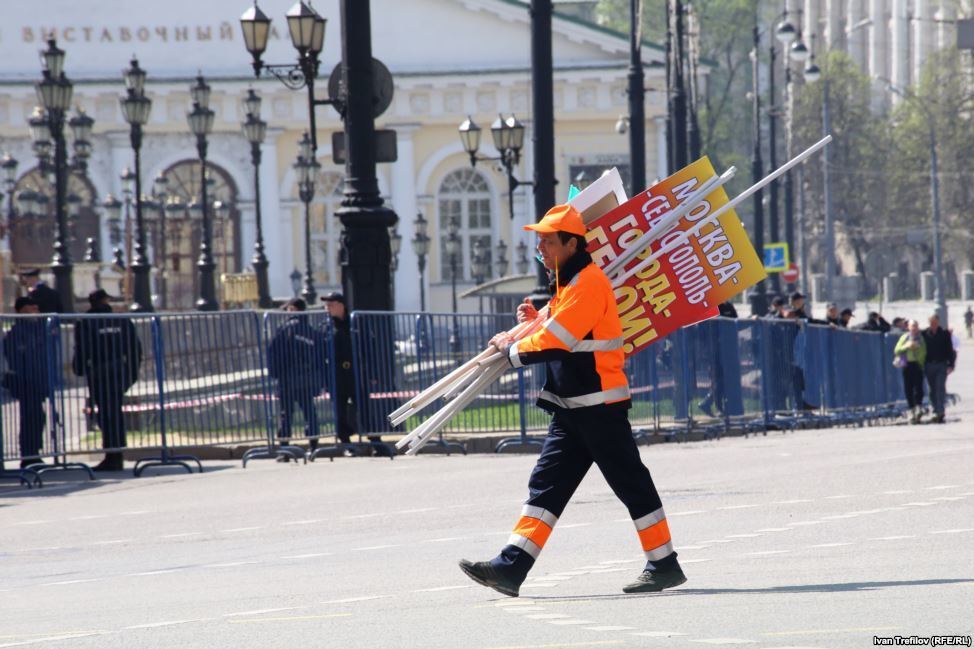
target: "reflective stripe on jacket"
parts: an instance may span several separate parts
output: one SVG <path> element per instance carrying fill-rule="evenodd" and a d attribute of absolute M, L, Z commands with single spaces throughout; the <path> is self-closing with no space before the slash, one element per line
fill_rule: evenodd
<path fill-rule="evenodd" d="M 549 317 L 538 332 L 511 345 L 508 356 L 512 366 L 517 367 L 535 363 L 546 362 L 546 382 L 539 396 L 538 405 L 546 410 L 583 408 L 625 402 L 627 406 L 630 399 L 629 385 L 624 370 L 623 332 L 611 283 L 586 252 L 579 252 L 559 270 L 561 285 L 549 304 Z"/>

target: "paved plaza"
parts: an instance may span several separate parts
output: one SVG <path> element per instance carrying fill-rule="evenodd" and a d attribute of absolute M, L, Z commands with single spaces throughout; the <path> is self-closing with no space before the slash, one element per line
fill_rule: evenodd
<path fill-rule="evenodd" d="M 132 480 L 129 473 L 88 483 L 74 478 L 29 491 L 7 483 L 0 490 L 0 647 L 389 647 L 502 649 L 556 647 L 693 647 L 741 645 L 765 649 L 873 646 L 874 637 L 974 634 L 974 371 L 965 348 L 949 385 L 962 398 L 945 425 L 845 428 L 644 447 L 641 452 L 661 490 L 688 583 L 663 595 L 623 595 L 620 588 L 639 572 L 643 563 L 632 523 L 597 471 L 591 472 L 557 526 L 519 599 L 509 599 L 471 583 L 455 566 L 458 558 L 487 559 L 501 547 L 517 517 L 534 456 L 494 455 L 351 458 L 305 465 L 253 462 L 244 471 L 237 462 L 209 463 L 203 475 L 167 472 Z"/>

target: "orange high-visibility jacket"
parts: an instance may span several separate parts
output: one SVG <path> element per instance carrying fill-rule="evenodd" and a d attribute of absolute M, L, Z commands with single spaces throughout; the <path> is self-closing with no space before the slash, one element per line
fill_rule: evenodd
<path fill-rule="evenodd" d="M 561 269 L 557 294 L 549 301 L 549 317 L 538 332 L 511 345 L 508 350 L 508 357 L 513 368 L 540 362 L 546 363 L 546 381 L 538 400 L 539 407 L 549 411 L 574 409 L 629 402 L 630 392 L 624 369 L 623 333 L 610 280 L 594 263 L 587 252 L 582 251 L 571 257 Z"/>

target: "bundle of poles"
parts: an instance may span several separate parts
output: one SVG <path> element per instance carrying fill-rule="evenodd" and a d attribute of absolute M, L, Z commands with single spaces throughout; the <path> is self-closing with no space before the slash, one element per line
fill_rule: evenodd
<path fill-rule="evenodd" d="M 455 416 L 475 400 L 511 367 L 506 357 L 490 345 L 479 354 L 434 383 L 387 416 L 394 427 L 400 425 L 436 401 L 443 399 L 447 403 L 396 443 L 398 450 L 408 446 L 407 455 L 414 455 Z M 826 146 L 832 140 L 830 135 L 823 138 L 795 157 L 704 218 L 628 269 L 627 265 L 677 226 L 680 220 L 703 202 L 714 191 L 726 184 L 737 172 L 732 166 L 722 174 L 708 179 L 680 205 L 664 214 L 653 227 L 633 242 L 615 259 L 602 269 L 616 288 L 669 252 L 687 243 L 690 237 L 695 236 L 705 227 L 718 221 L 721 216 Z M 506 333 L 513 342 L 530 336 L 543 327 L 548 318 L 548 307 L 541 309 L 534 320 L 520 323 Z"/>

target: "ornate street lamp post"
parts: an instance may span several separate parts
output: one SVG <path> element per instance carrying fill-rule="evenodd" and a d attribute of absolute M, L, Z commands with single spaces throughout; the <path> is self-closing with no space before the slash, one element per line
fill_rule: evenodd
<path fill-rule="evenodd" d="M 452 311 L 454 315 L 450 340 L 451 350 L 455 353 L 459 353 L 460 340 L 459 325 L 457 317 L 458 308 L 456 283 L 458 270 L 457 266 L 461 249 L 461 240 L 459 236 L 459 219 L 453 215 L 448 222 L 448 236 L 446 242 L 446 251 L 449 256 L 452 299 Z"/>
<path fill-rule="evenodd" d="M 200 165 L 200 207 L 202 211 L 202 227 L 199 258 L 197 264 L 199 272 L 199 297 L 196 302 L 197 309 L 201 311 L 214 311 L 218 309 L 215 286 L 215 264 L 212 253 L 212 224 L 207 193 L 207 182 L 206 163 L 208 142 L 207 137 L 212 130 L 214 119 L 214 111 L 209 109 L 210 87 L 205 82 L 202 76 L 197 76 L 195 84 L 190 88 L 193 106 L 187 117 L 190 129 L 196 138 L 196 144 Z"/>
<path fill-rule="evenodd" d="M 150 277 L 151 267 L 148 259 L 141 184 L 141 158 L 140 153 L 143 135 L 143 127 L 147 121 L 151 110 L 151 100 L 144 95 L 146 72 L 139 67 L 138 60 L 133 58 L 128 69 L 123 72 L 126 88 L 126 95 L 121 98 L 120 102 L 125 119 L 130 124 L 130 140 L 134 155 L 134 193 L 136 224 L 135 256 L 129 263 L 134 283 L 132 303 L 128 310 L 135 312 L 153 312 L 151 298 Z"/>
<path fill-rule="evenodd" d="M 509 216 L 514 219 L 513 193 L 519 186 L 534 186 L 534 181 L 521 181 L 514 176 L 514 170 L 519 162 L 524 140 L 524 126 L 513 114 L 506 118 L 500 114 L 491 126 L 491 137 L 499 155 L 492 157 L 478 155 L 482 130 L 469 116 L 458 128 L 462 144 L 470 159 L 471 166 L 475 167 L 478 161 L 498 161 L 508 176 L 508 192 Z"/>
<path fill-rule="evenodd" d="M 252 264 L 256 275 L 258 294 L 258 307 L 267 309 L 273 306 L 269 288 L 268 271 L 269 263 L 265 253 L 262 223 L 262 213 L 259 170 L 262 156 L 261 146 L 265 139 L 267 124 L 260 117 L 261 99 L 253 89 L 249 89 L 244 104 L 246 115 L 246 120 L 243 125 L 243 131 L 251 146 L 251 158 L 254 169 L 255 211 L 256 235 Z"/>
<path fill-rule="evenodd" d="M 398 269 L 399 255 L 401 249 L 402 237 L 398 232 L 397 226 L 393 225 L 390 229 L 389 235 L 391 256 L 390 261 L 390 286 L 392 297 L 392 309 L 395 309 L 395 276 Z"/>
<path fill-rule="evenodd" d="M 305 262 L 304 285 L 301 295 L 310 306 L 317 299 L 312 268 L 310 215 L 310 204 L 314 197 L 315 185 L 320 165 L 313 157 L 314 153 L 312 143 L 309 134 L 305 132 L 299 144 L 299 156 L 295 165 L 299 179 L 299 197 L 304 205 L 304 226 Z"/>
<path fill-rule="evenodd" d="M 516 266 L 518 274 L 523 275 L 527 274 L 529 269 L 529 260 L 527 251 L 528 245 L 522 240 L 516 246 L 517 255 Z"/>
<path fill-rule="evenodd" d="M 35 87 L 38 98 L 43 106 L 48 140 L 53 140 L 54 155 L 55 214 L 57 231 L 51 266 L 55 279 L 55 287 L 66 310 L 73 311 L 74 299 L 72 280 L 72 266 L 68 244 L 69 238 L 65 198 L 67 191 L 67 154 L 64 134 L 65 116 L 71 104 L 73 87 L 63 72 L 65 52 L 57 47 L 54 38 L 48 40 L 48 47 L 41 54 L 44 67 L 43 78 Z M 35 145 L 40 141 L 34 136 Z"/>
<path fill-rule="evenodd" d="M 415 234 L 411 242 L 414 252 L 417 257 L 420 282 L 421 311 L 426 312 L 425 274 L 426 262 L 429 249 L 428 222 L 420 211 L 414 221 Z"/>

